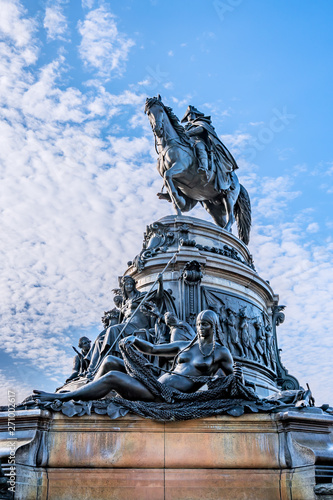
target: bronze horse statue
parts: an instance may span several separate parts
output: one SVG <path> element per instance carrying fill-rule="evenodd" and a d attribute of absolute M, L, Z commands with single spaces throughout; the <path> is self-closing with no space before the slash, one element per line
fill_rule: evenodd
<path fill-rule="evenodd" d="M 158 193 L 159 199 L 166 199 L 172 203 L 178 215 L 191 210 L 199 201 L 211 216 L 217 225 L 230 232 L 234 222 L 237 222 L 239 238 L 248 245 L 251 222 L 251 208 L 249 196 L 245 188 L 240 184 L 234 170 L 230 173 L 233 187 L 225 190 L 217 189 L 215 180 L 216 172 L 211 172 L 207 178 L 206 172 L 198 170 L 198 163 L 193 142 L 170 107 L 163 104 L 160 96 L 146 99 L 145 112 L 149 119 L 155 138 L 155 147 L 158 154 L 158 171 L 163 178 L 167 193 Z M 223 146 L 227 152 L 231 156 L 227 149 Z"/>

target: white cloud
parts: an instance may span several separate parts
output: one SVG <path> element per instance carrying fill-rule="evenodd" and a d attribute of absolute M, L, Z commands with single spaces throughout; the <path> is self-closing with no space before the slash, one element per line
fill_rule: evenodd
<path fill-rule="evenodd" d="M 125 66 L 130 48 L 134 45 L 134 41 L 118 30 L 115 17 L 106 6 L 102 6 L 97 9 L 90 11 L 83 22 L 79 22 L 78 27 L 82 40 L 79 49 L 80 56 L 88 69 L 96 70 L 100 76 L 107 78 L 121 76 L 125 70 Z"/>
<path fill-rule="evenodd" d="M 95 0 L 82 0 L 82 6 L 83 8 L 92 9 L 95 3 Z"/>
<path fill-rule="evenodd" d="M 301 236 L 302 228 L 292 224 L 282 224 L 277 227 L 261 227 L 255 231 L 251 247 L 259 273 L 265 278 L 268 278 L 275 292 L 279 294 L 281 303 L 287 305 L 285 322 L 278 330 L 279 345 L 283 350 L 282 359 L 289 372 L 295 375 L 303 386 L 309 382 L 315 396 L 322 403 L 331 401 L 332 388 L 332 362 L 330 353 L 333 348 L 333 340 L 330 334 L 333 315 L 329 299 L 333 293 L 333 273 L 331 265 L 333 251 L 332 246 L 320 247 L 313 245 L 307 248 L 302 243 Z"/>
<path fill-rule="evenodd" d="M 246 145 L 250 138 L 250 134 L 245 133 L 237 131 L 233 134 L 223 134 L 220 136 L 223 143 L 228 144 L 228 149 L 235 149 L 237 152 Z"/>
<path fill-rule="evenodd" d="M 0 0 L 0 9 L 1 13 L 0 20 L 0 33 L 5 37 L 12 41 L 16 46 L 21 48 L 27 45 L 32 39 L 32 35 L 35 28 L 35 22 L 30 19 L 24 18 L 25 13 L 24 9 L 18 0 Z"/>
<path fill-rule="evenodd" d="M 252 193 L 255 195 L 251 198 L 255 205 L 255 216 L 260 216 L 265 218 L 276 217 L 283 213 L 286 209 L 289 202 L 299 196 L 300 196 L 301 192 L 292 190 L 293 185 L 292 180 L 287 176 L 280 176 L 276 178 L 264 177 L 260 182 L 256 182 L 252 187 Z"/>
<path fill-rule="evenodd" d="M 168 89 L 172 89 L 174 85 L 173 84 L 172 82 L 168 82 L 163 85 L 164 88 L 170 90 Z"/>
<path fill-rule="evenodd" d="M 311 233 L 315 233 L 319 231 L 319 224 L 315 222 L 312 222 L 314 223 L 310 223 L 307 227 L 307 229 L 306 227 L 307 232 Z"/>
<path fill-rule="evenodd" d="M 31 393 L 31 389 L 29 385 L 25 384 L 23 380 L 20 381 L 20 384 L 17 383 L 17 379 L 14 377 L 10 377 L 6 374 L 0 368 L 0 405 L 6 406 L 13 403 L 13 397 L 15 404 L 18 404 L 26 397 Z M 11 398 L 9 401 L 9 397 Z"/>
<path fill-rule="evenodd" d="M 68 30 L 67 20 L 64 14 L 62 13 L 60 4 L 55 3 L 55 4 L 46 7 L 45 12 L 44 23 L 44 27 L 47 32 L 47 36 L 48 40 L 55 40 L 57 39 L 66 40 L 65 36 Z"/>

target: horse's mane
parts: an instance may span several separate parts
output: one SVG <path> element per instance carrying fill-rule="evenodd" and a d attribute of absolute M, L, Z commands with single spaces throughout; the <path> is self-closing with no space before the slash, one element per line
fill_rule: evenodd
<path fill-rule="evenodd" d="M 192 146 L 191 140 L 187 135 L 183 127 L 180 123 L 178 117 L 174 113 L 171 107 L 164 105 L 160 98 L 156 97 L 148 98 L 146 100 L 145 108 L 144 112 L 146 113 L 155 104 L 159 105 L 163 108 L 167 115 L 173 127 L 177 133 L 182 143 L 186 146 Z"/>

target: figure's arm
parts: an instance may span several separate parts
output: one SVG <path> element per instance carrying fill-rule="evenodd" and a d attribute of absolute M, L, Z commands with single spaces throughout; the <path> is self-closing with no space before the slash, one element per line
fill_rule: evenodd
<path fill-rule="evenodd" d="M 206 130 L 201 126 L 193 126 L 188 130 L 186 131 L 187 135 L 192 136 L 198 135 L 203 133 Z"/>
<path fill-rule="evenodd" d="M 183 321 L 179 321 L 179 325 L 185 329 L 192 337 L 193 338 L 194 338 L 196 334 L 194 330 L 189 324 L 189 323 Z"/>
<path fill-rule="evenodd" d="M 220 362 L 220 366 L 219 366 L 225 374 L 227 376 L 233 373 L 234 372 L 233 367 L 233 359 L 229 349 L 225 348 L 221 348 L 223 349 L 223 351 Z"/>
<path fill-rule="evenodd" d="M 146 301 L 140 308 L 141 312 L 142 312 L 147 315 L 153 316 L 157 318 L 157 320 L 160 320 L 164 322 L 164 318 L 162 312 L 161 314 L 158 308 L 153 301 Z"/>
<path fill-rule="evenodd" d="M 155 298 L 156 301 L 162 300 L 164 294 L 163 277 L 162 273 L 161 272 L 158 276 L 158 287 L 157 292 Z"/>
<path fill-rule="evenodd" d="M 182 349 L 186 347 L 189 343 L 188 341 L 181 341 L 175 342 L 168 344 L 163 344 L 155 345 L 147 341 L 138 338 L 133 335 L 122 340 L 121 343 L 128 344 L 135 346 L 137 349 L 146 354 L 151 354 L 159 356 L 173 357 L 177 355 Z"/>
<path fill-rule="evenodd" d="M 72 373 L 66 380 L 66 382 L 78 377 L 80 369 L 80 359 L 78 354 L 74 357 L 73 362 L 73 369 Z"/>

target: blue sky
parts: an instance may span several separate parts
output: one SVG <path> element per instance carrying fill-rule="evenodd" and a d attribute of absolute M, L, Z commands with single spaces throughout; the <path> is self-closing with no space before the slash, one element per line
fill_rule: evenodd
<path fill-rule="evenodd" d="M 238 161 L 240 179 L 250 193 L 253 207 L 253 229 L 250 247 L 259 274 L 270 281 L 282 304 L 287 304 L 285 323 L 277 329 L 284 364 L 304 385 L 308 381 L 318 403 L 332 402 L 333 315 L 331 301 L 333 292 L 332 241 L 333 156 L 331 135 L 332 85 L 332 2 L 236 0 L 129 1 L 67 0 L 37 1 L 0 0 L 0 70 L 1 184 L 0 189 L 1 261 L 1 317 L 0 384 L 4 403 L 7 387 L 18 391 L 18 399 L 36 387 L 49 390 L 60 384 L 71 371 L 72 346 L 82 334 L 95 338 L 101 328 L 100 317 L 111 305 L 111 291 L 129 261 L 140 251 L 145 225 L 170 213 L 170 206 L 155 198 L 162 184 L 155 168 L 156 158 L 150 126 L 143 112 L 145 98 L 159 93 L 181 119 L 189 103 L 210 114 L 217 131 Z M 208 215 L 198 208 L 191 214 L 204 219 Z"/>

